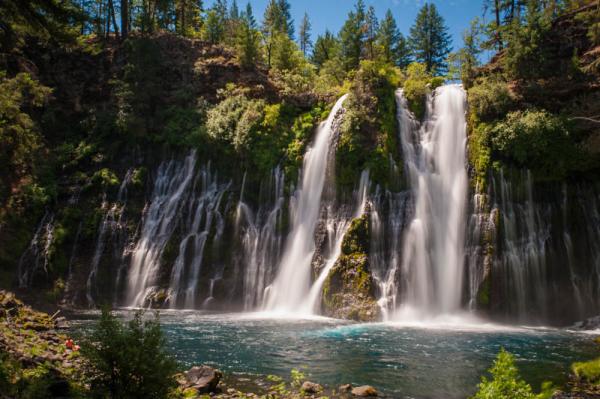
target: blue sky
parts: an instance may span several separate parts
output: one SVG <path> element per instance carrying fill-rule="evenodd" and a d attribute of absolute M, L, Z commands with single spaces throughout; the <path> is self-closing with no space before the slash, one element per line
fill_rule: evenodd
<path fill-rule="evenodd" d="M 292 15 L 294 19 L 297 31 L 299 22 L 306 11 L 312 23 L 313 40 L 327 29 L 337 33 L 345 20 L 348 13 L 354 6 L 356 0 L 289 0 L 292 7 Z M 460 47 L 462 43 L 461 35 L 473 18 L 482 16 L 483 0 L 428 0 L 436 5 L 440 14 L 444 17 L 452 35 L 454 48 Z M 379 18 L 383 17 L 387 9 L 391 9 L 403 34 L 408 35 L 409 30 L 413 23 L 420 7 L 427 1 L 423 0 L 365 0 L 367 6 L 373 5 Z M 268 0 L 250 0 L 256 19 L 260 22 Z M 237 0 L 240 8 L 245 7 L 247 0 Z M 212 6 L 213 0 L 205 0 L 205 6 Z"/>

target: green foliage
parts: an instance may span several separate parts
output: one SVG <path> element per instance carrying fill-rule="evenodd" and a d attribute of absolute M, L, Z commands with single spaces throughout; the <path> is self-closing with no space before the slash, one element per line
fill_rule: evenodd
<path fill-rule="evenodd" d="M 50 96 L 51 89 L 42 85 L 26 73 L 20 73 L 9 79 L 4 71 L 0 71 L 0 167 L 7 171 L 12 171 L 12 173 L 4 173 L 0 179 L 0 201 L 6 200 L 5 195 L 9 193 L 9 188 L 11 177 L 21 177 L 32 170 L 32 165 L 37 163 L 35 157 L 41 144 L 41 137 L 37 127 L 31 115 L 33 109 L 43 106 Z"/>
<path fill-rule="evenodd" d="M 369 169 L 372 181 L 388 187 L 394 184 L 392 159 L 399 159 L 398 152 L 394 92 L 400 81 L 400 73 L 396 68 L 388 64 L 383 64 L 373 61 L 362 61 L 360 70 L 355 74 L 350 89 L 349 95 L 344 105 L 346 109 L 342 124 L 336 155 L 336 183 L 343 189 L 349 189 L 355 185 L 362 170 Z"/>
<path fill-rule="evenodd" d="M 107 168 L 103 168 L 94 173 L 91 179 L 93 185 L 101 187 L 105 189 L 109 187 L 114 187 L 119 185 L 120 183 L 118 178 L 114 172 Z"/>
<path fill-rule="evenodd" d="M 554 72 L 552 64 L 548 62 L 548 47 L 543 44 L 551 31 L 551 19 L 548 13 L 543 12 L 540 2 L 531 1 L 527 3 L 527 10 L 525 19 L 525 23 L 521 25 L 517 20 L 513 21 L 507 28 L 504 34 L 506 38 L 507 46 L 503 59 L 504 67 L 505 71 L 509 78 L 514 79 L 533 78 L 547 75 Z"/>
<path fill-rule="evenodd" d="M 600 358 L 586 362 L 577 362 L 572 365 L 572 369 L 575 375 L 580 379 L 592 384 L 600 386 Z"/>
<path fill-rule="evenodd" d="M 427 72 L 436 75 L 443 74 L 447 69 L 446 59 L 451 49 L 451 38 L 444 20 L 438 12 L 436 6 L 432 3 L 424 5 L 419 12 L 414 24 L 410 30 L 409 42 L 412 49 L 415 61 L 424 64 Z"/>
<path fill-rule="evenodd" d="M 481 382 L 478 386 L 478 391 L 471 399 L 534 399 L 535 395 L 533 394 L 531 386 L 522 380 L 519 376 L 518 370 L 514 363 L 514 356 L 502 349 L 501 350 L 489 371 L 492 376 L 492 380 L 488 380 L 485 376 L 481 378 Z"/>
<path fill-rule="evenodd" d="M 369 215 L 366 213 L 358 218 L 353 219 L 342 241 L 342 254 L 347 255 L 355 253 L 367 253 L 369 248 Z"/>
<path fill-rule="evenodd" d="M 566 125 L 562 119 L 545 111 L 528 110 L 526 111 L 517 111 L 509 113 L 504 121 L 495 124 L 487 132 L 493 150 L 505 158 L 512 160 L 517 166 L 529 168 L 543 177 L 549 177 L 562 178 L 578 159 L 577 152 Z"/>
<path fill-rule="evenodd" d="M 340 54 L 345 70 L 348 71 L 358 68 L 361 58 L 365 37 L 365 32 L 363 28 L 365 24 L 366 18 L 365 4 L 363 0 L 358 0 L 353 11 L 350 12 L 339 34 L 340 44 Z"/>
<path fill-rule="evenodd" d="M 456 79 L 461 79 L 466 88 L 471 87 L 476 74 L 475 68 L 479 66 L 478 56 L 482 53 L 481 44 L 481 39 L 482 25 L 476 17 L 471 23 L 469 29 L 465 30 L 462 35 L 463 41 L 463 47 L 455 53 L 450 54 L 448 58 L 449 68 L 449 75 Z"/>
<path fill-rule="evenodd" d="M 314 46 L 311 61 L 320 69 L 328 60 L 338 59 L 337 55 L 339 54 L 340 47 L 339 49 L 340 44 L 338 40 L 335 35 L 328 30 L 324 34 L 318 36 Z"/>
<path fill-rule="evenodd" d="M 410 63 L 410 51 L 407 41 L 398 29 L 396 22 L 390 9 L 388 9 L 383 20 L 381 22 L 377 36 L 377 43 L 380 49 L 383 60 L 401 68 L 406 68 Z"/>
<path fill-rule="evenodd" d="M 297 369 L 292 369 L 291 372 L 291 385 L 296 388 L 300 388 L 306 377 L 304 373 L 301 371 Z"/>
<path fill-rule="evenodd" d="M 252 14 L 252 9 L 249 2 L 247 9 L 242 15 L 236 37 L 236 48 L 240 64 L 245 68 L 250 68 L 255 66 L 259 60 L 260 52 L 260 33 L 256 28 L 256 23 Z"/>
<path fill-rule="evenodd" d="M 436 87 L 443 83 L 443 78 L 438 77 L 434 78 L 427 70 L 426 65 L 421 63 L 411 63 L 406 70 L 406 79 L 403 86 L 403 92 L 408 104 L 409 108 L 413 113 L 417 119 L 421 120 L 425 113 L 426 104 L 425 103 L 427 94 Z"/>
<path fill-rule="evenodd" d="M 491 78 L 481 78 L 477 80 L 475 85 L 468 90 L 468 97 L 470 110 L 476 116 L 478 120 L 485 121 L 489 121 L 506 115 L 515 105 L 515 100 L 506 83 L 502 81 Z"/>
<path fill-rule="evenodd" d="M 176 364 L 167 354 L 165 350 L 165 339 L 161 330 L 157 313 L 154 320 L 143 321 L 143 312 L 137 312 L 132 320 L 126 324 L 121 323 L 109 310 L 103 309 L 102 315 L 88 341 L 84 344 L 82 353 L 87 357 L 94 366 L 96 373 L 91 389 L 99 395 L 110 395 L 114 397 L 139 398 L 165 398 L 176 384 L 173 376 L 176 370 Z"/>
<path fill-rule="evenodd" d="M 304 149 L 312 131 L 319 120 L 322 111 L 319 106 L 306 113 L 300 113 L 293 107 L 281 104 L 268 104 L 262 100 L 249 99 L 243 94 L 236 94 L 232 93 L 207 113 L 206 127 L 208 136 L 227 153 L 233 153 L 242 160 L 247 168 L 256 172 L 256 176 L 266 175 L 273 168 L 285 160 L 286 175 L 290 179 L 294 179 L 297 174 L 297 169 L 301 163 Z"/>

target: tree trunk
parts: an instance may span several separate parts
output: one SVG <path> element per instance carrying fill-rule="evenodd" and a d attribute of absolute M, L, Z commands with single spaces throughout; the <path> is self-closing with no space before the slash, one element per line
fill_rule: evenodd
<path fill-rule="evenodd" d="M 495 0 L 495 8 L 496 30 L 495 34 L 496 38 L 496 40 L 498 47 L 498 51 L 502 50 L 503 46 L 503 45 L 500 34 L 501 23 L 500 16 L 500 0 Z"/>
<path fill-rule="evenodd" d="M 116 14 L 115 12 L 113 0 L 108 0 L 109 16 L 110 20 L 112 20 L 113 27 L 114 33 L 115 31 L 116 36 L 119 36 L 119 29 L 116 20 Z"/>
<path fill-rule="evenodd" d="M 124 39 L 126 38 L 129 32 L 129 4 L 128 0 L 121 0 L 120 5 L 121 3 L 121 31 L 122 33 L 121 38 Z"/>

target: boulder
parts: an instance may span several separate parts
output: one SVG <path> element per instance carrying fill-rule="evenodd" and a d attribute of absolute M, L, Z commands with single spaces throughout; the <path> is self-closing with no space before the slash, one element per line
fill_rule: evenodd
<path fill-rule="evenodd" d="M 352 389 L 352 394 L 353 396 L 362 397 L 374 397 L 378 396 L 378 394 L 377 390 L 373 387 L 368 385 L 363 385 L 365 386 L 360 386 Z"/>
<path fill-rule="evenodd" d="M 347 392 L 351 392 L 352 388 L 352 385 L 350 384 L 343 384 L 338 387 L 338 391 L 341 393 Z"/>
<path fill-rule="evenodd" d="M 301 391 L 307 394 L 316 394 L 322 391 L 323 389 L 324 388 L 320 385 L 316 383 L 314 383 L 310 381 L 306 381 L 302 384 L 301 389 Z"/>
<path fill-rule="evenodd" d="M 222 377 L 222 372 L 211 367 L 207 366 L 195 366 L 184 373 L 185 379 L 185 388 L 194 388 L 199 393 L 207 393 L 214 392 L 216 389 L 218 384 Z"/>
<path fill-rule="evenodd" d="M 328 275 L 323 285 L 321 300 L 322 304 L 323 314 L 330 317 L 360 321 L 377 321 L 380 317 L 380 311 L 375 292 L 375 284 L 371 273 L 369 261 L 369 216 L 368 212 L 353 220 L 342 241 L 342 251 Z"/>

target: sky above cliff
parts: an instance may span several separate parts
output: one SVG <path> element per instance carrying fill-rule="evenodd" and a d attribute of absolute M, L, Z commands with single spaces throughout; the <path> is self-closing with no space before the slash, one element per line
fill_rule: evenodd
<path fill-rule="evenodd" d="M 327 29 L 335 33 L 339 32 L 348 14 L 354 8 L 355 0 L 289 0 L 292 7 L 292 15 L 294 19 L 296 31 L 298 30 L 298 24 L 306 11 L 311 19 L 313 40 Z M 468 27 L 471 20 L 476 17 L 482 17 L 483 11 L 483 0 L 431 0 L 429 2 L 434 3 L 445 20 L 453 39 L 453 45 L 455 49 L 462 46 L 462 32 Z M 425 4 L 426 0 L 364 0 L 367 6 L 373 5 L 379 18 L 383 17 L 388 8 L 391 9 L 397 21 L 399 28 L 403 34 L 408 35 L 410 29 L 420 8 Z M 268 0 L 250 0 L 257 21 L 261 21 Z M 237 0 L 241 10 L 246 4 L 247 0 Z M 206 0 L 204 5 L 211 6 L 214 0 Z"/>

